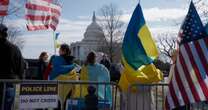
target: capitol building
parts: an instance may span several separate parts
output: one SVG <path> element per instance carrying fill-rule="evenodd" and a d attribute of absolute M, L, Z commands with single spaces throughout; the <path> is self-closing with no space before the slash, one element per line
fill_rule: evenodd
<path fill-rule="evenodd" d="M 72 43 L 70 46 L 72 51 L 72 55 L 76 57 L 76 59 L 83 61 L 85 60 L 88 53 L 92 51 L 98 52 L 100 48 L 102 48 L 104 45 L 105 37 L 104 33 L 102 29 L 97 22 L 95 14 L 95 13 L 94 11 L 92 19 L 92 23 L 88 26 L 84 34 L 84 38 L 80 41 Z"/>

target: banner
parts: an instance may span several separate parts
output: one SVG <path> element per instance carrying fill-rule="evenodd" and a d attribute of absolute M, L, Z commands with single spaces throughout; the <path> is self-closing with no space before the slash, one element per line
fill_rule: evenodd
<path fill-rule="evenodd" d="M 19 101 L 20 105 L 20 109 L 32 109 L 49 108 L 57 108 L 58 106 L 58 85 L 56 84 L 21 84 L 20 87 L 20 99 Z"/>

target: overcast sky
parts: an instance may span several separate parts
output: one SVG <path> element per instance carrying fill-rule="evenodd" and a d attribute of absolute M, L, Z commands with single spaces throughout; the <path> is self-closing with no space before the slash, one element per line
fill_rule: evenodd
<path fill-rule="evenodd" d="M 123 14 L 122 20 L 127 25 L 129 21 L 131 15 L 139 0 L 59 0 L 63 3 L 62 13 L 57 31 L 61 33 L 59 40 L 60 43 L 66 43 L 70 44 L 72 42 L 80 41 L 83 37 L 83 35 L 87 27 L 91 22 L 93 11 L 98 12 L 95 14 L 99 15 L 98 11 L 103 5 L 113 3 L 117 5 L 118 9 L 122 10 L 124 15 Z M 177 32 L 180 26 L 175 26 L 176 22 L 180 24 L 188 10 L 189 0 L 141 0 L 141 4 L 147 24 L 152 32 L 153 36 L 156 36 L 157 33 L 166 32 Z M 38 58 L 41 51 L 47 51 L 52 55 L 54 51 L 53 46 L 53 35 L 52 30 L 42 31 L 28 32 L 25 27 L 26 22 L 23 18 L 9 20 L 9 25 L 14 25 L 19 27 L 24 31 L 22 36 L 26 42 L 23 50 L 22 50 L 24 58 Z M 13 5 L 20 5 L 19 0 L 11 0 Z"/>

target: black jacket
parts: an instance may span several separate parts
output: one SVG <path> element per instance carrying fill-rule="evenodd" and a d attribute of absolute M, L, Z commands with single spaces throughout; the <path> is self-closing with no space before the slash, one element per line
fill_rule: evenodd
<path fill-rule="evenodd" d="M 98 97 L 94 94 L 89 94 L 85 96 L 85 107 L 86 105 L 85 110 L 98 110 Z"/>
<path fill-rule="evenodd" d="M 47 63 L 42 60 L 39 60 L 38 63 L 38 73 L 36 79 L 39 80 L 43 80 L 43 76 L 46 68 L 47 68 Z"/>
<path fill-rule="evenodd" d="M 100 62 L 100 64 L 102 64 L 109 70 L 111 65 L 110 61 L 106 59 L 102 59 Z"/>
<path fill-rule="evenodd" d="M 0 79 L 15 79 L 20 78 L 20 80 L 23 76 L 24 70 L 24 60 L 18 47 L 12 44 L 6 40 L 4 39 L 0 39 Z"/>

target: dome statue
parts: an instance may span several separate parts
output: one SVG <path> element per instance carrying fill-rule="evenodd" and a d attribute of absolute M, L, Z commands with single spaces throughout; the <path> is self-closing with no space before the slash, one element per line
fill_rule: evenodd
<path fill-rule="evenodd" d="M 83 40 L 84 42 L 89 41 L 95 41 L 93 42 L 103 41 L 104 37 L 105 39 L 104 33 L 102 29 L 96 21 L 96 19 L 95 12 L 93 12 L 92 22 L 87 28 L 85 33 L 84 34 L 84 39 Z"/>
<path fill-rule="evenodd" d="M 92 22 L 87 28 L 84 34 L 84 39 L 83 37 L 82 41 L 75 42 L 70 45 L 72 49 L 72 55 L 76 57 L 78 59 L 82 61 L 84 61 L 86 59 L 86 55 L 90 52 L 93 51 L 97 51 L 95 52 L 99 51 L 100 47 L 103 47 L 105 45 L 103 41 L 105 40 L 105 36 L 103 31 L 101 27 L 96 21 L 96 19 L 95 12 L 93 12 Z"/>

